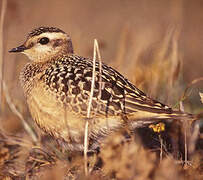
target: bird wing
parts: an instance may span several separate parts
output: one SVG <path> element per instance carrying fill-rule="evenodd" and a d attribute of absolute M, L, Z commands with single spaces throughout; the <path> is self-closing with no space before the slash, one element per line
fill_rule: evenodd
<path fill-rule="evenodd" d="M 95 73 L 95 83 L 94 90 L 91 107 L 91 112 L 93 116 L 101 114 L 108 116 L 112 116 L 122 114 L 126 114 L 142 112 L 146 112 L 148 118 L 150 114 L 150 117 L 153 113 L 153 117 L 161 114 L 165 115 L 172 114 L 173 110 L 167 106 L 146 96 L 143 92 L 134 86 L 134 85 L 118 72 L 114 69 L 102 63 L 102 68 L 100 74 L 99 64 L 100 63 L 96 62 Z M 47 69 L 42 78 L 43 78 L 45 83 L 49 88 L 51 90 L 57 94 L 57 96 L 64 104 L 71 105 L 73 111 L 82 115 L 85 116 L 87 115 L 87 111 L 89 100 L 91 88 L 93 67 L 93 63 L 91 59 L 84 58 L 76 55 L 71 55 L 69 56 L 65 56 L 59 60 L 56 61 L 56 64 Z"/>

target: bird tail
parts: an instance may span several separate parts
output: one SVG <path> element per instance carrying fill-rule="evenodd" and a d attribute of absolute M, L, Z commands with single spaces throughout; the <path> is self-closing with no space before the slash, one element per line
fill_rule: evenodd
<path fill-rule="evenodd" d="M 162 113 L 158 113 L 143 111 L 136 111 L 138 112 L 134 112 L 127 115 L 127 121 L 131 124 L 133 129 L 141 127 L 145 127 L 150 125 L 151 124 L 162 122 L 165 123 L 170 123 L 174 121 L 184 121 L 191 122 L 191 123 L 198 119 L 198 116 L 193 114 L 184 113 L 180 111 L 173 111 L 169 112 L 167 111 Z"/>

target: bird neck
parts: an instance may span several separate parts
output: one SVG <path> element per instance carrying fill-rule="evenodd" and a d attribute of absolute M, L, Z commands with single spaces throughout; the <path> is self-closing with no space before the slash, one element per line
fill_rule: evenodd
<path fill-rule="evenodd" d="M 45 61 L 47 62 L 35 62 L 27 63 L 21 72 L 19 77 L 22 88 L 23 86 L 24 93 L 26 97 L 29 95 L 31 90 L 34 86 L 34 84 L 35 80 L 40 78 L 40 73 L 44 71 L 47 67 L 51 65 L 51 62 Z"/>

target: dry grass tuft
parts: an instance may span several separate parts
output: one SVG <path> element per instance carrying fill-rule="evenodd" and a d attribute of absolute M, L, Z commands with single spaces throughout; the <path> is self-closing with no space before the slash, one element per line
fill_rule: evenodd
<path fill-rule="evenodd" d="M 152 172 L 154 168 L 154 164 L 158 163 L 155 153 L 147 152 L 140 144 L 136 144 L 133 140 L 129 141 L 125 141 L 124 136 L 123 138 L 122 134 L 117 133 L 110 137 L 108 138 L 106 143 L 102 150 L 100 155 L 103 160 L 104 165 L 103 170 L 106 173 L 111 177 L 114 177 L 120 179 L 149 179 Z"/>

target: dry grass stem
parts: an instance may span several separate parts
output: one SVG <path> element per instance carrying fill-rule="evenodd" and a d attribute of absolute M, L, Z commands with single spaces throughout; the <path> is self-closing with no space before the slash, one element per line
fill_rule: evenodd
<path fill-rule="evenodd" d="M 184 146 L 185 150 L 184 148 L 185 154 L 185 163 L 187 163 L 188 159 L 188 152 L 187 139 L 187 121 L 184 121 Z"/>
<path fill-rule="evenodd" d="M 17 109 L 15 105 L 13 103 L 8 92 L 8 89 L 4 81 L 3 83 L 3 91 L 5 95 L 6 101 L 13 113 L 19 117 L 24 127 L 24 128 L 26 131 L 30 136 L 34 142 L 37 142 L 38 141 L 37 137 L 35 133 L 26 121 L 22 115 Z"/>
<path fill-rule="evenodd" d="M 199 92 L 201 102 L 203 103 L 203 93 Z"/>
<path fill-rule="evenodd" d="M 3 32 L 4 22 L 6 10 L 7 4 L 7 0 L 2 0 L 1 14 L 0 17 L 0 107 L 2 107 L 2 88 L 3 84 L 2 86 L 3 82 L 3 38 L 4 40 L 3 36 Z"/>
<path fill-rule="evenodd" d="M 98 43 L 96 39 L 95 42 L 95 44 L 97 52 L 99 63 L 99 93 L 98 97 L 101 98 L 101 92 L 103 87 L 101 86 L 103 85 L 102 82 L 102 66 L 101 55 L 99 49 Z"/>
<path fill-rule="evenodd" d="M 94 40 L 94 44 L 93 61 L 93 70 L 92 75 L 91 90 L 89 100 L 87 112 L 87 120 L 85 126 L 84 144 L 84 155 L 85 171 L 85 175 L 88 175 L 88 168 L 87 166 L 88 162 L 87 158 L 88 146 L 88 130 L 90 114 L 91 110 L 93 94 L 94 90 L 95 82 L 95 73 L 96 61 L 96 57 L 98 49 L 98 43 L 96 39 Z M 98 56 L 100 57 L 100 55 L 98 52 Z"/>
<path fill-rule="evenodd" d="M 163 140 L 160 134 L 159 134 L 160 148 L 160 161 L 162 161 L 163 157 Z"/>
<path fill-rule="evenodd" d="M 115 58 L 116 60 L 116 64 L 114 64 L 114 67 L 118 68 L 120 67 L 118 66 L 123 64 L 123 59 L 125 59 L 125 56 L 128 50 L 127 47 L 129 43 L 129 33 L 130 35 L 129 25 L 127 24 L 126 23 L 121 31 L 120 37 L 117 49 L 117 53 Z"/>
<path fill-rule="evenodd" d="M 88 120 L 90 119 L 87 119 L 85 126 L 85 130 L 84 141 L 84 162 L 85 174 L 87 177 L 88 173 L 88 157 L 87 159 L 88 146 L 89 142 L 88 144 L 88 133 L 89 121 Z"/>
<path fill-rule="evenodd" d="M 187 129 L 188 131 L 187 124 L 188 122 L 184 120 L 183 122 L 184 136 L 184 144 L 185 158 L 185 163 L 189 162 L 188 161 L 188 152 L 187 137 Z M 183 101 L 180 101 L 180 109 L 183 113 L 184 111 Z"/>
<path fill-rule="evenodd" d="M 190 138 L 189 143 L 188 151 L 189 155 L 193 154 L 195 150 L 196 143 L 199 135 L 200 129 L 200 123 L 201 122 L 197 121 L 194 123 L 194 126 L 192 134 Z"/>

